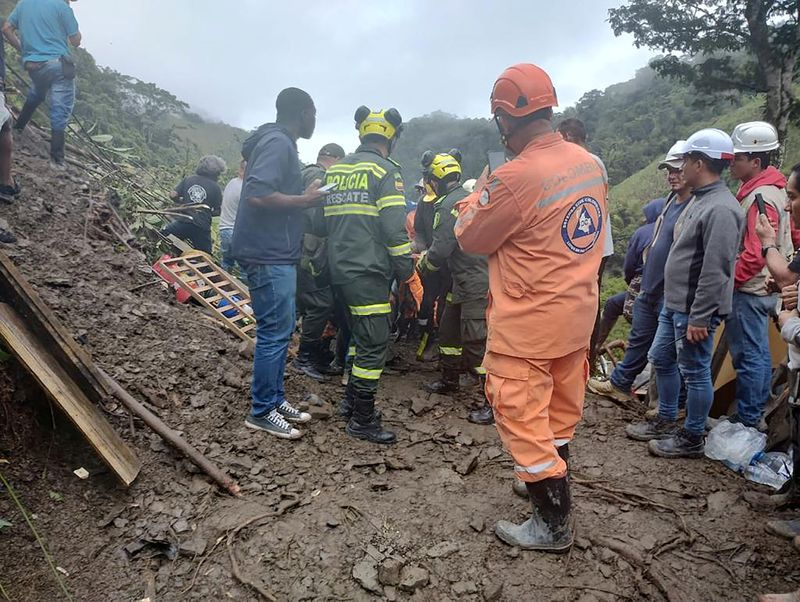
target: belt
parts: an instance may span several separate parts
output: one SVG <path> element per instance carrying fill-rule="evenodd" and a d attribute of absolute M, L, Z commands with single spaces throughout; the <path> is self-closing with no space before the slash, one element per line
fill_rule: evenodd
<path fill-rule="evenodd" d="M 44 65 L 49 61 L 36 61 L 38 62 L 30 61 L 26 61 L 24 64 L 24 68 L 28 71 L 37 71 L 44 67 Z"/>

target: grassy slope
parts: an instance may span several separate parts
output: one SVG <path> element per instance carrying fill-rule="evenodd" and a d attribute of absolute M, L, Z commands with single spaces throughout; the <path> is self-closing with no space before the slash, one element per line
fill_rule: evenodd
<path fill-rule="evenodd" d="M 196 161 L 195 154 L 215 154 L 225 159 L 229 166 L 233 169 L 241 159 L 241 146 L 248 133 L 241 129 L 219 122 L 209 122 L 199 121 L 181 116 L 173 116 L 169 118 L 169 123 L 175 127 L 175 134 L 188 145 L 191 162 Z"/>

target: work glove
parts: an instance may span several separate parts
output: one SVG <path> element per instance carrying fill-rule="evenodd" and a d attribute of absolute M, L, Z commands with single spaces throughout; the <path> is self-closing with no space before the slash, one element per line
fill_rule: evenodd
<path fill-rule="evenodd" d="M 418 273 L 414 272 L 410 278 L 406 282 L 410 292 L 415 301 L 418 310 L 420 309 L 422 302 L 424 293 L 424 289 Z"/>

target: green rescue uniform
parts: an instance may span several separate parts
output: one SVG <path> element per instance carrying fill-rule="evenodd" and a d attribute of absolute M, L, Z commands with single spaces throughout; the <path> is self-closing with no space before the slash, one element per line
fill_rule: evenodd
<path fill-rule="evenodd" d="M 367 146 L 363 145 L 327 171 L 325 184 L 337 183 L 337 189 L 327 195 L 324 208 L 330 276 L 337 295 L 348 307 L 351 332 L 351 349 L 356 348 L 349 382 L 356 394 L 374 395 L 385 364 L 390 332 L 390 292 L 393 279 L 404 282 L 412 276 L 414 270 L 411 247 L 405 227 L 406 212 L 403 184 L 399 165 Z"/>
<path fill-rule="evenodd" d="M 325 238 L 315 235 L 315 226 L 321 218 L 322 208 L 309 208 L 304 211 L 304 225 L 303 246 L 300 264 L 297 274 L 297 306 L 302 319 L 300 342 L 301 347 L 310 348 L 319 344 L 328 320 L 332 317 L 334 302 L 329 276 L 323 262 L 319 261 L 321 253 L 325 253 Z M 305 167 L 302 171 L 303 185 L 305 189 L 315 180 L 323 181 L 325 177 L 325 169 L 316 164 Z"/>
<path fill-rule="evenodd" d="M 482 364 L 485 352 L 487 330 L 485 317 L 488 301 L 488 262 L 487 257 L 465 253 L 459 246 L 454 231 L 458 210 L 455 205 L 469 194 L 457 183 L 449 192 L 438 200 L 433 227 L 433 241 L 425 257 L 424 263 L 426 268 L 435 271 L 448 267 L 452 283 L 451 292 L 446 295 L 446 304 L 439 330 L 439 348 L 443 371 L 460 372 L 465 369 L 479 375 L 485 374 Z"/>

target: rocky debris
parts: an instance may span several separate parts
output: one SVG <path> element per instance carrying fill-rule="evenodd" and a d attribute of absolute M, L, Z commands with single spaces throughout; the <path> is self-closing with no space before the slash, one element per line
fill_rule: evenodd
<path fill-rule="evenodd" d="M 412 398 L 411 403 L 411 411 L 416 415 L 421 415 L 433 409 L 436 405 L 436 403 L 430 399 L 420 395 Z"/>
<path fill-rule="evenodd" d="M 407 566 L 402 569 L 400 587 L 403 590 L 407 592 L 413 592 L 416 590 L 426 586 L 429 582 L 429 574 L 425 569 L 417 566 Z"/>
<path fill-rule="evenodd" d="M 378 579 L 381 584 L 391 586 L 396 586 L 400 584 L 401 578 L 401 574 L 404 564 L 402 560 L 392 557 L 388 557 L 382 561 L 378 568 Z"/>
<path fill-rule="evenodd" d="M 478 592 L 478 588 L 476 584 L 472 581 L 461 581 L 452 585 L 452 589 L 453 593 L 459 596 L 462 596 L 470 594 L 475 594 Z"/>
<path fill-rule="evenodd" d="M 378 571 L 375 560 L 366 555 L 365 559 L 358 563 L 353 567 L 352 574 L 353 578 L 366 590 L 375 593 L 381 593 L 382 589 L 378 579 Z"/>
<path fill-rule="evenodd" d="M 474 452 L 454 464 L 455 471 L 461 475 L 465 476 L 473 472 L 478 467 L 480 452 Z"/>
<path fill-rule="evenodd" d="M 323 403 L 319 405 L 313 404 L 309 404 L 308 411 L 312 418 L 318 420 L 327 420 L 333 416 L 333 409 L 331 405 L 327 403 Z"/>
<path fill-rule="evenodd" d="M 445 558 L 460 550 L 461 546 L 457 542 L 449 541 L 441 542 L 427 549 L 426 555 L 431 558 Z"/>
<path fill-rule="evenodd" d="M 483 597 L 486 602 L 495 602 L 501 599 L 503 591 L 503 584 L 500 582 L 489 582 L 483 589 Z"/>
<path fill-rule="evenodd" d="M 469 527 L 478 533 L 484 532 L 485 527 L 485 522 L 482 518 L 474 517 L 470 520 Z"/>

